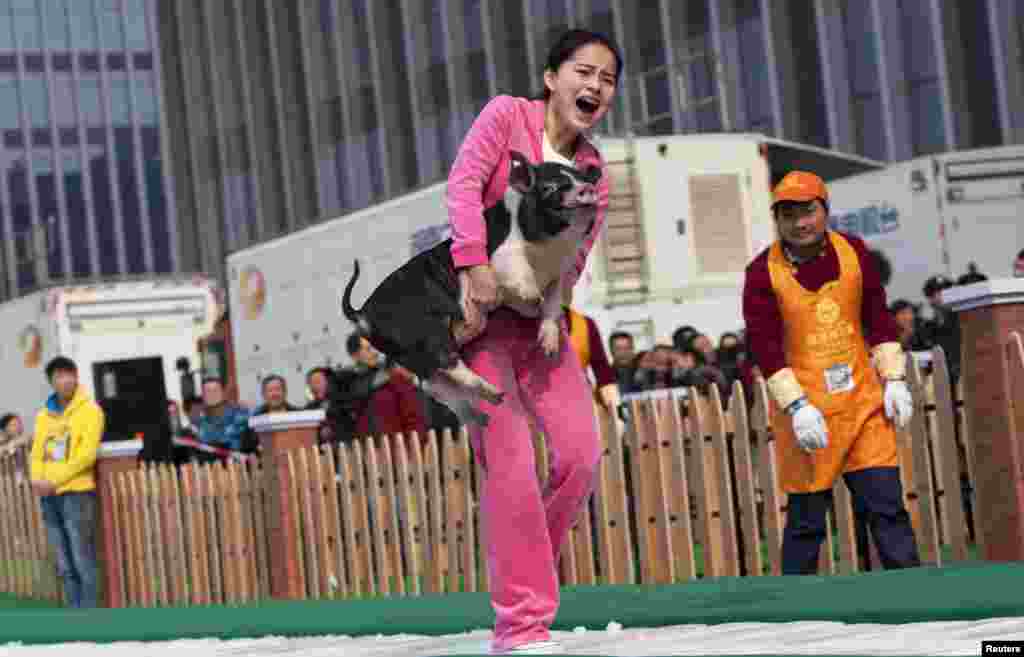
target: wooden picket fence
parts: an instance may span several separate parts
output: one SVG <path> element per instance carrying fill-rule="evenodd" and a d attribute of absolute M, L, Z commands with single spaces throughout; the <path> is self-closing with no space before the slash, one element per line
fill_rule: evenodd
<path fill-rule="evenodd" d="M 563 584 L 662 584 L 707 577 L 778 574 L 787 496 L 778 488 L 770 424 L 771 407 L 763 380 L 752 388 L 752 405 L 738 382 L 725 408 L 717 388 L 630 402 L 631 421 L 626 430 L 602 408 L 598 415 L 604 448 L 595 493 L 563 547 L 560 572 Z M 482 474 L 472 455 L 467 434 L 447 431 L 424 438 L 375 437 L 339 446 L 292 450 L 288 457 L 297 540 L 307 599 L 322 599 L 488 590 L 485 537 L 477 503 Z M 130 606 L 241 604 L 270 597 L 268 501 L 261 464 L 146 466 L 111 477 L 102 493 L 113 507 L 116 560 L 104 567 L 121 569 L 122 598 Z M 916 531 L 922 561 L 936 565 L 969 559 L 969 527 L 961 492 L 962 477 L 973 481 L 969 432 L 959 395 L 950 385 L 942 353 L 936 349 L 930 374 L 913 365 L 908 375 L 918 409 L 910 426 L 899 434 L 899 454 L 906 501 Z M 10 459 L 0 459 L 0 590 L 26 597 L 60 597 L 36 500 Z M 852 573 L 861 569 L 850 495 L 840 478 L 820 573 Z M 537 438 L 538 478 L 546 480 L 548 458 L 541 438 Z"/>

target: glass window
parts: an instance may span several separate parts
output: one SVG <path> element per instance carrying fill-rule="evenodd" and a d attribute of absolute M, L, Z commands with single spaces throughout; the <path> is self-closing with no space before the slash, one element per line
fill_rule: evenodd
<path fill-rule="evenodd" d="M 56 179 L 53 159 L 51 155 L 37 151 L 33 158 L 33 168 L 38 204 L 38 213 L 39 219 L 46 228 L 45 237 L 45 253 L 50 277 L 59 278 L 63 276 L 64 270 L 61 239 L 61 225 L 59 208 L 57 202 Z"/>
<path fill-rule="evenodd" d="M 54 74 L 55 90 L 55 97 L 56 105 L 55 110 L 58 127 L 77 126 L 76 108 L 74 96 L 74 84 L 72 75 L 68 74 Z"/>
<path fill-rule="evenodd" d="M 70 240 L 71 246 L 72 271 L 75 277 L 86 277 L 91 275 L 90 253 L 89 248 L 87 208 L 84 190 L 84 183 L 80 158 L 75 151 L 64 151 L 63 160 L 63 182 L 67 212 L 66 228 L 74 238 Z"/>
<path fill-rule="evenodd" d="M 142 225 L 144 220 L 140 203 L 135 164 L 135 147 L 132 128 L 128 127 L 116 127 L 114 134 L 117 172 L 117 186 L 120 197 L 128 269 L 129 273 L 137 274 L 145 272 L 145 253 L 146 245 L 143 239 Z"/>
<path fill-rule="evenodd" d="M 464 62 L 472 105 L 475 110 L 480 110 L 486 101 L 489 93 L 489 88 L 486 67 L 486 58 L 483 49 L 483 29 L 481 7 L 481 0 L 461 0 L 465 46 L 466 51 Z"/>
<path fill-rule="evenodd" d="M 96 19 L 92 0 L 77 0 L 69 2 L 68 7 L 72 47 L 79 50 L 96 50 L 98 46 Z"/>
<path fill-rule="evenodd" d="M 541 55 L 539 61 L 543 61 L 548 50 L 568 27 L 569 23 L 569 18 L 564 0 L 533 0 L 531 15 L 537 23 L 543 30 L 538 45 Z"/>
<path fill-rule="evenodd" d="M 50 126 L 49 113 L 49 100 L 45 78 L 33 76 L 25 76 L 22 91 L 31 127 L 44 128 Z"/>
<path fill-rule="evenodd" d="M 24 50 L 41 50 L 43 46 L 39 8 L 37 0 L 12 0 L 14 15 L 13 25 L 19 40 L 20 47 Z"/>
<path fill-rule="evenodd" d="M 483 36 L 483 29 L 481 5 L 481 0 L 462 0 L 462 14 L 464 23 L 465 35 L 465 48 L 470 51 L 484 49 Z"/>
<path fill-rule="evenodd" d="M 96 76 L 81 75 L 79 81 L 79 92 L 78 94 L 82 117 L 86 124 L 92 126 L 100 126 L 104 124 L 101 102 L 100 81 Z"/>
<path fill-rule="evenodd" d="M 355 49 L 356 59 L 358 66 L 357 77 L 361 78 L 357 82 L 369 79 L 371 70 L 368 34 L 368 17 L 366 9 L 366 0 L 353 0 L 352 5 L 353 11 L 351 15 L 354 23 L 354 30 L 356 37 Z"/>
<path fill-rule="evenodd" d="M 66 4 L 67 0 L 41 0 L 44 8 L 46 23 L 46 37 L 47 47 L 54 50 L 66 50 L 70 48 L 68 17 Z"/>
<path fill-rule="evenodd" d="M 780 82 L 784 85 L 792 84 L 796 87 L 791 90 L 799 106 L 794 108 L 784 107 L 785 112 L 799 111 L 799 115 L 797 140 L 827 148 L 830 143 L 828 129 L 826 107 L 820 92 L 824 87 L 821 65 L 821 56 L 813 0 L 791 0 L 788 4 L 789 13 L 790 41 L 798 67 L 794 79 L 790 80 L 783 76 Z"/>
<path fill-rule="evenodd" d="M 18 260 L 17 284 L 21 291 L 26 291 L 35 287 L 36 283 L 35 269 L 30 259 L 32 255 L 30 235 L 32 220 L 29 191 L 29 179 L 28 168 L 23 152 L 19 152 L 8 154 L 4 173 L 7 177 L 9 195 L 10 211 L 14 231 L 16 256 Z"/>
<path fill-rule="evenodd" d="M 12 9 L 11 0 L 0 0 L 0 50 L 12 50 L 16 48 L 16 43 L 14 33 L 14 26 L 12 16 Z"/>
<path fill-rule="evenodd" d="M 126 74 L 112 74 L 110 77 L 110 88 L 111 120 L 114 125 L 131 125 L 131 102 L 129 81 Z"/>
<path fill-rule="evenodd" d="M 119 6 L 118 0 L 98 0 L 100 15 L 100 35 L 103 50 L 125 50 L 126 46 L 123 19 Z"/>
<path fill-rule="evenodd" d="M 966 101 L 969 119 L 969 135 L 958 135 L 958 147 L 975 148 L 996 146 L 1003 143 L 1001 119 L 997 101 L 998 90 L 995 75 L 996 60 L 993 51 L 990 15 L 994 5 L 990 3 L 962 3 L 955 4 L 955 12 L 958 17 L 957 28 L 963 36 L 962 39 L 966 88 Z"/>
<path fill-rule="evenodd" d="M 135 77 L 135 100 L 141 123 L 144 124 L 154 125 L 158 123 L 159 116 L 158 111 L 158 101 L 155 88 L 154 74 L 151 72 L 136 72 Z"/>
<path fill-rule="evenodd" d="M 0 130 L 18 130 L 20 127 L 20 99 L 17 80 L 12 77 L 0 76 Z"/>
<path fill-rule="evenodd" d="M 128 49 L 133 50 L 148 50 L 149 46 L 145 0 L 124 0 L 124 6 L 126 25 L 126 38 Z"/>
<path fill-rule="evenodd" d="M 928 0 L 899 0 L 899 15 L 902 40 L 905 82 L 904 86 L 913 136 L 913 152 L 915 156 L 930 154 L 944 150 L 946 137 L 943 119 L 942 100 L 938 79 Z"/>
<path fill-rule="evenodd" d="M 89 165 L 94 207 L 94 215 L 97 223 L 100 261 L 100 274 L 105 275 L 113 275 L 119 273 L 118 258 L 118 246 L 115 228 L 115 216 L 111 185 L 110 162 L 103 148 L 91 147 L 89 157 Z"/>
<path fill-rule="evenodd" d="M 170 273 L 172 269 L 172 255 L 175 247 L 170 241 L 170 237 L 163 183 L 162 163 L 159 150 L 159 128 L 144 126 L 141 130 L 142 136 L 146 198 L 151 224 L 151 237 L 154 247 L 154 266 L 157 273 Z"/>
<path fill-rule="evenodd" d="M 841 9 L 847 57 L 847 65 L 854 122 L 855 146 L 858 153 L 871 158 L 882 160 L 886 159 L 884 132 L 881 128 L 884 119 L 881 98 L 877 37 L 874 30 L 869 12 L 864 11 L 859 2 L 844 0 Z"/>
<path fill-rule="evenodd" d="M 740 85 L 743 91 L 747 125 L 747 129 L 770 135 L 774 134 L 769 76 L 765 46 L 764 27 L 760 12 L 760 4 L 758 0 L 736 0 L 736 13 L 739 49 L 739 57 Z"/>

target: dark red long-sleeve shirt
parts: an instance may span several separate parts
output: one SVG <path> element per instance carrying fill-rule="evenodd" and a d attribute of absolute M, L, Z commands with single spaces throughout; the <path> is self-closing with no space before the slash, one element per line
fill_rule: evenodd
<path fill-rule="evenodd" d="M 765 380 L 787 366 L 784 351 L 784 327 L 780 309 L 771 281 L 768 266 L 768 254 L 770 249 L 766 249 L 747 266 L 743 296 L 743 310 L 748 347 Z M 886 293 L 882 285 L 876 262 L 861 239 L 841 232 L 857 253 L 862 273 L 863 288 L 862 317 L 865 337 L 870 349 L 881 343 L 899 341 L 899 328 L 888 308 Z M 795 277 L 802 286 L 811 291 L 817 291 L 825 284 L 839 278 L 839 260 L 835 249 L 829 240 L 820 256 L 797 266 Z"/>
<path fill-rule="evenodd" d="M 611 364 L 597 325 L 592 318 L 586 316 L 590 348 L 590 365 L 593 371 L 597 388 L 617 382 L 616 374 Z"/>
<path fill-rule="evenodd" d="M 400 433 L 407 437 L 413 430 L 423 439 L 426 435 L 426 419 L 416 387 L 402 375 L 392 372 L 389 382 L 373 393 L 367 407 L 359 418 L 356 428 L 356 436 L 375 435 L 394 435 Z M 371 413 L 375 421 L 376 431 L 371 430 L 370 422 Z"/>

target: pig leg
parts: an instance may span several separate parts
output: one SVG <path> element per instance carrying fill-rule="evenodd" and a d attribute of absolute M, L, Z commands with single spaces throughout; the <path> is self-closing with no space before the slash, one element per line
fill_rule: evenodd
<path fill-rule="evenodd" d="M 468 391 L 479 398 L 494 404 L 502 404 L 504 393 L 474 372 L 460 359 L 454 367 L 440 372 L 445 376 L 456 386 Z"/>
<path fill-rule="evenodd" d="M 486 428 L 489 422 L 489 416 L 475 407 L 476 396 L 468 391 L 457 386 L 442 373 L 439 372 L 428 381 L 423 384 L 423 388 L 429 395 L 449 408 L 463 424 L 476 424 Z"/>
<path fill-rule="evenodd" d="M 561 332 L 559 322 L 562 312 L 563 282 L 559 277 L 549 288 L 543 302 L 541 313 L 541 321 L 538 332 L 538 342 L 546 356 L 553 357 L 559 352 L 559 346 Z"/>

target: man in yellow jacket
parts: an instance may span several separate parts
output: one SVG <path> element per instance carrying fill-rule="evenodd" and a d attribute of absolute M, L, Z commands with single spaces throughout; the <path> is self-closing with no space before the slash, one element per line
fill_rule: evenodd
<path fill-rule="evenodd" d="M 94 472 L 98 449 L 105 425 L 105 417 L 102 410 L 79 385 L 77 367 L 73 361 L 65 357 L 56 357 L 46 366 L 46 375 L 54 391 L 36 417 L 30 471 L 33 491 L 41 498 L 42 513 L 49 540 L 56 552 L 58 574 L 63 580 L 69 606 L 76 608 L 96 608 L 98 575 L 95 541 L 97 514 Z"/>

